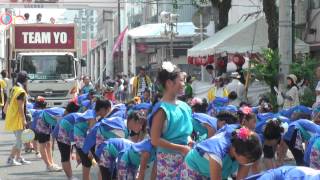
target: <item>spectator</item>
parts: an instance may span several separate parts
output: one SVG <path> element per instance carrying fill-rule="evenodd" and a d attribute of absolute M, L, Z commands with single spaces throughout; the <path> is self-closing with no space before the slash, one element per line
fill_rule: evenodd
<path fill-rule="evenodd" d="M 286 93 L 281 93 L 284 99 L 284 103 L 283 108 L 286 109 L 287 109 L 294 106 L 299 105 L 299 91 L 296 83 L 297 81 L 297 77 L 293 74 L 291 74 L 287 76 L 288 90 Z"/>
<path fill-rule="evenodd" d="M 11 151 L 11 153 L 7 161 L 8 166 L 9 165 L 15 165 L 30 164 L 30 162 L 25 160 L 24 159 L 21 155 L 22 144 L 22 140 L 21 138 L 23 130 L 26 128 L 27 121 L 26 120 L 26 112 L 27 90 L 28 74 L 24 71 L 22 71 L 18 73 L 16 82 L 13 88 L 12 93 L 9 98 L 9 103 L 8 105 L 6 114 L 7 114 L 5 121 L 5 130 L 13 132 L 16 138 L 16 142 Z"/>
<path fill-rule="evenodd" d="M 2 98 L 4 99 L 1 100 L 2 108 L 2 119 L 5 119 L 5 113 L 3 109 L 5 104 L 6 103 L 9 92 L 10 88 L 11 90 L 11 85 L 10 81 L 7 77 L 7 72 L 6 70 L 2 70 L 1 73 L 2 79 L 0 81 L 1 83 L 0 84 L 2 92 L 1 97 Z"/>
<path fill-rule="evenodd" d="M 226 87 L 228 91 L 229 92 L 230 92 L 234 91 L 237 95 L 237 99 L 239 99 L 239 101 L 244 101 L 245 99 L 244 95 L 245 93 L 245 89 L 244 85 L 240 82 L 240 76 L 238 72 L 233 72 L 230 77 L 232 78 L 232 80 Z"/>
<path fill-rule="evenodd" d="M 231 91 L 229 95 L 228 96 L 229 101 L 229 105 L 233 105 L 239 107 L 241 101 L 239 99 L 236 92 L 235 91 Z"/>
<path fill-rule="evenodd" d="M 314 107 L 318 106 L 320 103 L 320 66 L 318 66 L 316 70 L 316 76 L 318 80 L 318 82 L 315 90 L 316 92 L 316 101 Z"/>
<path fill-rule="evenodd" d="M 140 69 L 139 75 L 135 76 L 133 82 L 133 96 L 142 96 L 145 89 L 147 88 L 151 88 L 152 84 L 152 82 L 149 76 L 146 75 L 146 69 L 143 65 Z"/>
<path fill-rule="evenodd" d="M 42 14 L 40 13 L 39 12 L 36 16 L 36 23 L 43 23 L 41 22 L 42 20 Z"/>
<path fill-rule="evenodd" d="M 151 103 L 151 93 L 150 89 L 145 89 L 143 96 L 141 97 L 141 101 L 145 103 Z"/>
<path fill-rule="evenodd" d="M 211 82 L 213 83 L 215 78 L 214 73 L 214 69 L 213 65 L 210 64 L 206 66 L 206 70 L 211 77 Z"/>
<path fill-rule="evenodd" d="M 129 80 L 127 75 L 123 75 L 124 84 L 123 82 L 124 88 L 124 101 L 127 100 L 129 88 L 128 89 L 129 84 Z"/>
<path fill-rule="evenodd" d="M 118 87 L 116 92 L 116 96 L 117 98 L 120 102 L 124 102 L 126 100 L 124 99 L 125 93 L 125 87 L 124 83 L 125 83 L 123 78 L 121 74 L 118 74 L 117 77 L 117 87 Z"/>
<path fill-rule="evenodd" d="M 28 24 L 30 15 L 28 14 L 30 13 L 25 13 L 24 16 L 25 24 Z"/>
<path fill-rule="evenodd" d="M 217 77 L 216 79 L 215 77 L 215 82 L 213 87 L 209 89 L 208 94 L 208 100 L 210 104 L 216 97 L 222 97 L 220 98 L 228 97 L 228 91 L 226 87 L 224 87 L 223 79 L 221 77 Z"/>
<path fill-rule="evenodd" d="M 83 82 L 84 84 L 80 91 L 81 94 L 85 94 L 90 92 L 89 91 L 93 89 L 93 87 L 90 81 L 90 78 L 87 76 L 86 75 L 83 79 Z"/>
<path fill-rule="evenodd" d="M 187 76 L 186 80 L 185 91 L 185 95 L 187 99 L 191 99 L 193 96 L 193 89 L 191 85 L 192 85 L 193 80 L 192 76 L 188 75 L 190 76 Z"/>

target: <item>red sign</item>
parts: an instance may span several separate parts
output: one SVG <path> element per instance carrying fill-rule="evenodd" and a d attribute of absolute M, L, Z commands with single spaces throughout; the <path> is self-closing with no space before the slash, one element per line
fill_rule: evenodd
<path fill-rule="evenodd" d="M 20 51 L 27 50 L 38 50 L 42 51 L 47 50 L 68 50 L 75 51 L 75 30 L 74 25 L 69 25 L 47 24 L 26 24 L 24 25 L 15 25 L 14 30 L 15 40 L 14 38 L 15 49 Z"/>

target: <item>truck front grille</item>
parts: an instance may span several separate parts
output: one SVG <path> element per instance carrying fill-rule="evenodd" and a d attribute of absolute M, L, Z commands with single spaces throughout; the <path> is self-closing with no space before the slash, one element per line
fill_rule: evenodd
<path fill-rule="evenodd" d="M 46 97 L 66 97 L 68 95 L 68 91 L 62 90 L 60 91 L 52 91 L 52 94 L 48 94 L 43 91 L 29 91 L 29 95 L 33 97 L 41 96 Z"/>

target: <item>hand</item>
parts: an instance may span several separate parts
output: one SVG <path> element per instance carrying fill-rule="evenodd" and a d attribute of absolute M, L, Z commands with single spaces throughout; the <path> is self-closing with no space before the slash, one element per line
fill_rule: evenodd
<path fill-rule="evenodd" d="M 27 125 L 27 121 L 25 119 L 23 122 L 23 129 L 26 129 Z"/>
<path fill-rule="evenodd" d="M 188 142 L 188 146 L 192 148 L 195 144 L 195 140 L 194 142 L 190 136 L 189 135 Z"/>
<path fill-rule="evenodd" d="M 180 153 L 184 155 L 183 156 L 187 155 L 188 153 L 191 149 L 189 146 L 182 145 L 180 149 Z"/>

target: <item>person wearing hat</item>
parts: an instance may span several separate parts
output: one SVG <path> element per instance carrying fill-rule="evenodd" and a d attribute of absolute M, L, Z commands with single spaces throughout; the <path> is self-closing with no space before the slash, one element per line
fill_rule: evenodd
<path fill-rule="evenodd" d="M 286 93 L 284 93 L 282 92 L 281 94 L 284 100 L 283 108 L 286 109 L 290 108 L 291 107 L 296 106 L 300 104 L 299 101 L 299 92 L 298 87 L 296 83 L 297 83 L 297 77 L 293 74 L 291 74 L 287 76 L 287 87 L 288 89 Z"/>
<path fill-rule="evenodd" d="M 25 160 L 21 155 L 22 144 L 22 140 L 21 138 L 23 130 L 25 129 L 27 124 L 26 117 L 27 90 L 28 74 L 24 71 L 22 71 L 17 74 L 17 78 L 15 84 L 10 93 L 8 103 L 5 108 L 6 112 L 5 125 L 5 130 L 13 132 L 16 138 L 15 144 L 12 148 L 10 155 L 6 164 L 14 166 L 25 164 L 30 164 L 30 162 Z"/>
<path fill-rule="evenodd" d="M 237 98 L 241 103 L 241 101 L 245 101 L 245 97 L 244 96 L 245 92 L 245 88 L 244 84 L 241 83 L 240 80 L 241 77 L 239 73 L 237 72 L 233 72 L 232 74 L 231 72 L 230 78 L 231 76 L 232 80 L 226 87 L 229 93 L 230 92 L 235 92 L 237 96 Z"/>
<path fill-rule="evenodd" d="M 147 75 L 146 74 L 146 69 L 143 65 L 141 68 L 140 66 L 140 71 L 138 75 L 134 77 L 133 84 L 133 91 L 132 93 L 133 97 L 138 96 L 142 96 L 145 89 L 147 88 L 151 88 L 152 84 L 152 82 L 149 76 Z"/>

